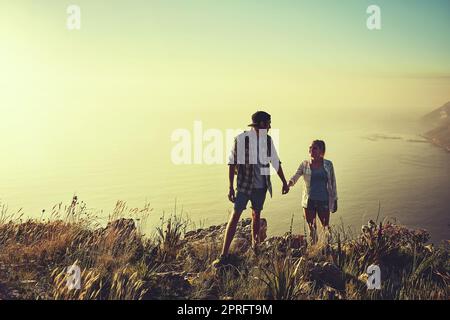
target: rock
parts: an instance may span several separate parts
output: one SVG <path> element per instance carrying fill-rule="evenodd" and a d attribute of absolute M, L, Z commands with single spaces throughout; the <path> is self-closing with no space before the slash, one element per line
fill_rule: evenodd
<path fill-rule="evenodd" d="M 217 226 L 211 226 L 203 229 L 199 229 L 186 232 L 182 241 L 183 245 L 177 258 L 178 259 L 187 259 L 193 255 L 197 256 L 201 250 L 198 248 L 205 248 L 206 253 L 207 248 L 212 246 L 221 247 L 227 224 L 225 223 Z M 251 232 L 252 227 L 251 218 L 239 220 L 236 231 L 229 251 L 240 255 L 245 254 L 251 246 L 252 237 Z M 260 239 L 264 241 L 267 237 L 267 223 L 266 219 L 261 219 L 260 230 Z"/>
<path fill-rule="evenodd" d="M 315 263 L 311 271 L 311 278 L 316 281 L 322 284 L 329 286 L 338 290 L 345 290 L 345 277 L 343 272 L 335 265 L 328 262 L 325 262 L 321 264 Z"/>
<path fill-rule="evenodd" d="M 243 238 L 234 238 L 232 243 L 230 247 L 230 252 L 240 255 L 245 254 L 243 253 L 247 252 L 250 247 L 250 243 L 247 239 Z"/>
<path fill-rule="evenodd" d="M 186 297 L 190 294 L 192 287 L 189 280 L 191 276 L 185 272 L 180 272 L 170 271 L 168 272 L 156 273 L 152 275 L 152 279 L 154 284 L 149 292 L 150 298 L 153 294 L 153 296 L 172 298 L 177 297 Z"/>
<path fill-rule="evenodd" d="M 307 241 L 304 235 L 289 234 L 285 236 L 285 241 L 290 245 L 288 246 L 292 249 L 297 249 L 306 248 L 307 246 Z"/>
<path fill-rule="evenodd" d="M 261 242 L 266 240 L 267 236 L 267 220 L 263 218 L 262 218 L 260 223 L 260 227 L 259 238 Z"/>
<path fill-rule="evenodd" d="M 270 237 L 263 242 L 263 247 L 265 251 L 276 250 L 283 253 L 287 253 L 289 249 L 292 249 L 292 253 L 294 257 L 300 257 L 305 251 L 307 247 L 307 243 L 306 238 L 302 235 L 293 235 L 288 232 L 283 237 L 279 236 Z"/>
<path fill-rule="evenodd" d="M 223 239 L 227 224 L 226 223 L 219 225 L 215 226 L 211 226 L 207 228 L 199 229 L 186 232 L 183 239 L 187 242 L 203 239 L 212 239 L 222 241 Z M 251 218 L 247 218 L 239 221 L 236 229 L 235 238 L 242 238 L 251 241 L 251 236 L 252 222 Z M 267 237 L 267 220 L 262 217 L 260 224 L 260 238 L 263 242 Z"/>

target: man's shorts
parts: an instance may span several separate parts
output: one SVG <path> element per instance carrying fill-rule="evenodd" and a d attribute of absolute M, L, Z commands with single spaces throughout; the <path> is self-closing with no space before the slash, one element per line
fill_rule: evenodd
<path fill-rule="evenodd" d="M 327 213 L 331 210 L 329 210 L 329 205 L 328 201 L 324 201 L 308 199 L 307 207 L 306 209 L 313 212 L 318 213 Z"/>
<path fill-rule="evenodd" d="M 249 202 L 250 200 L 252 209 L 258 212 L 262 211 L 266 196 L 267 190 L 267 188 L 263 188 L 259 189 L 252 189 L 251 194 L 249 195 L 238 191 L 237 194 L 234 204 L 234 207 L 235 211 L 241 211 L 245 210 L 248 202 Z"/>

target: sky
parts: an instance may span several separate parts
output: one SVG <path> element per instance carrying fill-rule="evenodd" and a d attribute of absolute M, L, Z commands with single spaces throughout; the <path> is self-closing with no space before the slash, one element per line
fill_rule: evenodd
<path fill-rule="evenodd" d="M 93 132 L 102 140 L 126 139 L 127 135 L 138 135 L 142 126 L 150 126 L 154 132 L 178 125 L 181 119 L 196 120 L 228 118 L 232 115 L 248 118 L 256 109 L 281 110 L 294 117 L 310 114 L 325 114 L 342 119 L 348 116 L 347 109 L 361 116 L 369 112 L 387 114 L 415 112 L 414 116 L 430 111 L 450 100 L 450 1 L 444 0 L 418 1 L 414 0 L 282 1 L 207 1 L 203 0 L 183 1 L 116 1 L 88 0 L 4 1 L 0 2 L 0 110 L 3 121 L 0 132 L 6 139 L 6 147 L 21 144 L 28 144 L 30 153 L 50 147 L 59 139 Z M 367 6 L 375 4 L 381 8 L 381 30 L 371 31 L 366 28 Z M 81 30 L 67 30 L 67 6 L 77 4 L 81 10 Z"/>
<path fill-rule="evenodd" d="M 98 107 L 112 107 L 123 98 L 137 105 L 151 105 L 155 108 L 190 108 L 197 107 L 257 105 L 261 103 L 290 108 L 297 106 L 341 108 L 346 107 L 400 107 L 438 106 L 448 100 L 450 77 L 450 4 L 448 0 L 417 1 L 413 0 L 381 1 L 350 0 L 346 1 L 154 1 L 18 1 L 1 1 L 1 83 L 7 92 L 2 95 L 2 104 L 15 108 L 15 103 L 32 104 L 39 108 L 59 102 L 63 98 L 76 95 L 80 101 L 98 99 Z M 366 28 L 366 7 L 375 3 L 381 8 L 382 30 L 370 31 Z M 79 4 L 82 13 L 81 31 L 68 31 L 66 25 L 68 4 Z M 108 97 L 114 97 L 111 106 Z"/>
<path fill-rule="evenodd" d="M 24 207 L 40 214 L 40 209 L 71 198 L 75 192 L 98 208 L 120 199 L 142 199 L 148 196 L 162 202 L 189 191 L 196 193 L 216 181 L 214 193 L 207 197 L 184 196 L 184 201 L 220 203 L 226 174 L 223 167 L 209 168 L 208 183 L 200 182 L 195 167 L 174 169 L 170 157 L 172 132 L 179 128 L 192 129 L 194 120 L 202 121 L 204 128 L 230 129 L 245 128 L 253 112 L 261 108 L 272 114 L 272 127 L 281 131 L 280 151 L 292 156 L 306 152 L 310 137 L 320 136 L 327 141 L 327 149 L 338 164 L 347 152 L 349 140 L 342 138 L 341 129 L 360 123 L 380 123 L 400 117 L 414 119 L 450 101 L 450 0 L 333 0 L 296 1 L 238 0 L 207 1 L 101 0 L 0 0 L 0 145 L 2 156 L 0 163 L 0 204 L 5 202 L 15 208 Z M 381 8 L 381 30 L 371 31 L 366 27 L 367 7 L 374 4 Z M 78 5 L 81 10 L 81 29 L 69 31 L 66 26 L 68 5 Z M 286 163 L 286 172 L 293 170 L 297 160 L 289 159 Z M 363 144 L 364 148 L 373 148 L 372 144 Z M 302 128 L 300 122 L 312 124 Z"/>

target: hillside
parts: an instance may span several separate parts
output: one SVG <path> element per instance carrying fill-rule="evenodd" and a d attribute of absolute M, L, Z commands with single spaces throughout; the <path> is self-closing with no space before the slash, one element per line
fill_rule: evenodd
<path fill-rule="evenodd" d="M 250 248 L 250 219 L 242 220 L 239 224 L 228 265 L 218 269 L 211 267 L 211 262 L 219 256 L 225 224 L 190 231 L 186 230 L 187 222 L 173 214 L 156 229 L 156 236 L 148 238 L 142 235 L 138 223 L 133 219 L 116 218 L 103 227 L 93 224 L 91 219 L 78 219 L 73 208 L 78 205 L 75 201 L 69 210 L 68 218 L 62 217 L 54 221 L 16 220 L 0 219 L 0 299 L 227 299 L 449 299 L 450 266 L 449 261 L 449 241 L 443 242 L 440 246 L 426 245 L 429 236 L 425 230 L 413 230 L 386 221 L 378 224 L 372 221 L 362 227 L 361 234 L 353 236 L 337 226 L 330 239 L 311 246 L 304 235 L 293 234 L 289 232 L 284 235 L 265 238 L 257 255 Z M 368 290 L 366 284 L 368 276 L 366 270 L 370 264 L 377 264 L 381 270 L 381 290 Z M 68 286 L 67 268 L 72 265 L 80 267 L 81 281 L 80 289 L 73 289 Z M 263 229 L 261 236 L 265 237 Z"/>
<path fill-rule="evenodd" d="M 436 145 L 441 147 L 450 152 L 450 101 L 445 104 L 437 109 L 422 117 L 423 122 L 427 123 L 432 129 L 422 135 Z"/>
<path fill-rule="evenodd" d="M 446 123 L 442 124 L 435 128 L 425 133 L 424 136 L 436 145 L 441 147 L 450 152 L 450 121 L 449 119 Z"/>

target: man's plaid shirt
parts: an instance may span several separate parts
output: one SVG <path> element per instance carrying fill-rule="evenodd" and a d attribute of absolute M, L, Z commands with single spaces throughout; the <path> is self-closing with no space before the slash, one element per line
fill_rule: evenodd
<path fill-rule="evenodd" d="M 250 130 L 242 133 L 235 138 L 233 147 L 231 151 L 228 164 L 231 165 L 236 165 L 237 181 L 237 191 L 250 195 L 254 186 L 253 183 L 254 165 L 257 165 L 257 138 L 255 130 Z M 260 130 L 259 137 L 259 142 L 260 148 L 259 153 L 260 157 L 259 158 L 263 168 L 268 168 L 264 174 L 266 181 L 266 185 L 271 196 L 272 196 L 272 187 L 270 179 L 270 162 L 276 171 L 278 171 L 280 163 L 277 152 L 272 139 L 265 130 Z"/>

